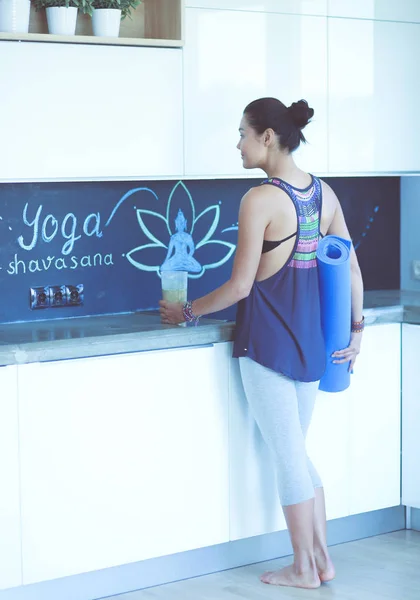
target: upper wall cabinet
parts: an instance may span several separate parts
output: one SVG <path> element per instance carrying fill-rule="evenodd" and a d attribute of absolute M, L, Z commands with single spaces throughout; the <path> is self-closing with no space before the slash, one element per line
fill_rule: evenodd
<path fill-rule="evenodd" d="M 329 16 L 340 17 L 361 18 L 382 20 L 399 21 L 420 22 L 420 0 L 353 0 L 329 0 L 328 11 Z"/>
<path fill-rule="evenodd" d="M 258 1 L 254 0 L 185 0 L 186 7 L 235 10 L 275 13 L 305 14 L 310 15 L 327 15 L 327 0 L 262 0 Z"/>
<path fill-rule="evenodd" d="M 420 24 L 330 18 L 329 26 L 329 172 L 336 173 L 420 171 L 420 141 L 418 126 L 418 82 L 415 76 L 420 60 Z"/>
<path fill-rule="evenodd" d="M 304 97 L 315 110 L 315 119 L 305 131 L 309 144 L 297 152 L 296 159 L 302 168 L 315 172 L 327 172 L 327 17 L 287 15 L 221 10 L 186 9 L 186 44 L 184 50 L 185 161 L 186 176 L 262 176 L 261 170 L 248 172 L 243 169 L 240 154 L 236 147 L 239 140 L 238 128 L 244 108 L 251 101 L 264 96 L 275 96 L 287 105 Z"/>
<path fill-rule="evenodd" d="M 0 151 L 0 180 L 12 180 L 127 177 L 181 176 L 183 167 L 182 90 L 182 54 L 179 50 L 158 48 L 135 48 L 60 44 L 53 47 L 49 44 L 21 44 L 14 42 L 3 42 L 0 46 L 0 62 L 2 66 L 2 77 L 0 81 L 2 145 Z"/>

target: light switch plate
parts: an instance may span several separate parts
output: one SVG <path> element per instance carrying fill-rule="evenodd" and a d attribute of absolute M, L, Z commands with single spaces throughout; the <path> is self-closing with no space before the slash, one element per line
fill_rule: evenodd
<path fill-rule="evenodd" d="M 30 288 L 30 307 L 32 310 L 49 308 L 51 306 L 50 301 L 50 290 L 48 285 L 44 287 L 36 287 Z"/>
<path fill-rule="evenodd" d="M 68 305 L 73 306 L 80 306 L 84 304 L 84 284 L 79 284 L 77 285 L 66 285 L 67 301 Z"/>
<path fill-rule="evenodd" d="M 84 303 L 84 285 L 82 284 L 73 285 L 67 284 L 60 285 L 55 285 L 30 288 L 30 297 L 29 301 L 31 310 L 43 309 L 52 307 L 55 308 L 59 307 L 82 306 Z"/>
<path fill-rule="evenodd" d="M 68 304 L 66 285 L 62 285 L 60 286 L 50 286 L 50 303 L 51 307 L 60 307 Z"/>

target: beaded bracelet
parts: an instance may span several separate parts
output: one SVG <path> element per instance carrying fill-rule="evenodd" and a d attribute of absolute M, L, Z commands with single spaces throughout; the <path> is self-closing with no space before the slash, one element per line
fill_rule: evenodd
<path fill-rule="evenodd" d="M 196 316 L 193 312 L 192 307 L 192 301 L 188 301 L 183 305 L 182 309 L 184 320 L 187 322 L 193 322 L 194 320 L 195 327 L 196 325 L 197 327 L 200 316 Z"/>
<path fill-rule="evenodd" d="M 354 333 L 360 333 L 364 331 L 365 324 L 364 321 L 365 321 L 364 316 L 361 321 L 356 321 L 352 322 L 351 328 L 351 332 Z"/>

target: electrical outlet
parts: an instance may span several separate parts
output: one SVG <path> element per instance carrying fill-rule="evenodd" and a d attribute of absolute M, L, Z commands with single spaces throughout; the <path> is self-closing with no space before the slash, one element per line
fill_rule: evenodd
<path fill-rule="evenodd" d="M 84 287 L 82 283 L 77 285 L 66 285 L 67 301 L 68 305 L 76 306 L 80 306 L 84 304 Z"/>
<path fill-rule="evenodd" d="M 50 290 L 48 286 L 44 287 L 38 287 L 30 288 L 30 308 L 34 310 L 35 309 L 39 309 L 48 308 L 51 306 L 50 299 Z"/>
<path fill-rule="evenodd" d="M 81 306 L 84 302 L 84 288 L 83 284 L 71 285 L 62 284 L 62 285 L 38 287 L 30 288 L 30 308 L 33 310 L 44 308 L 70 306 Z"/>
<path fill-rule="evenodd" d="M 413 279 L 420 280 L 420 260 L 413 260 L 412 263 L 412 275 Z"/>
<path fill-rule="evenodd" d="M 67 290 L 65 285 L 59 286 L 49 286 L 50 294 L 50 303 L 51 307 L 60 307 L 68 304 Z"/>

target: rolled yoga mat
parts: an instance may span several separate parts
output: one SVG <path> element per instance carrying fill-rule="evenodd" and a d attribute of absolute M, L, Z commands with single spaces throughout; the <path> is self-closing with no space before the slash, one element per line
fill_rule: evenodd
<path fill-rule="evenodd" d="M 351 242 L 338 236 L 328 235 L 319 242 L 317 253 L 318 269 L 320 292 L 321 318 L 326 347 L 326 370 L 320 382 L 319 390 L 330 392 L 337 392 L 342 391 L 349 387 L 350 383 L 349 363 L 333 364 L 331 355 L 335 351 L 348 347 L 351 334 L 351 285 L 350 258 Z"/>

